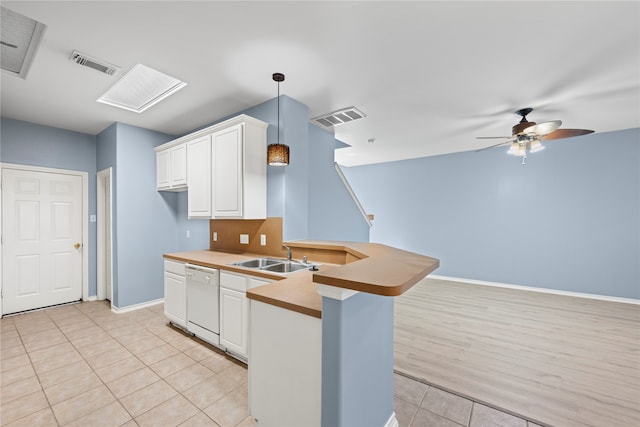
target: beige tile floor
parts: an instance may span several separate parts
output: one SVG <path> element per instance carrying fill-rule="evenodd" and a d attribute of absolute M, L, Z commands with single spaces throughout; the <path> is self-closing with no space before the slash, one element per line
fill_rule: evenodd
<path fill-rule="evenodd" d="M 394 403 L 396 415 L 400 427 L 529 427 L 539 427 L 539 425 L 459 396 L 414 380 L 405 376 L 396 373 L 394 379 Z"/>
<path fill-rule="evenodd" d="M 215 349 L 168 326 L 160 305 L 120 314 L 113 314 L 106 302 L 89 302 L 62 306 L 6 317 L 1 320 L 0 349 L 0 426 L 196 426 L 245 427 L 256 426 L 248 411 L 247 370 L 245 366 Z M 528 426 L 526 421 L 397 374 L 395 378 L 395 405 L 400 427 L 434 426 L 469 427 L 502 426 Z"/>

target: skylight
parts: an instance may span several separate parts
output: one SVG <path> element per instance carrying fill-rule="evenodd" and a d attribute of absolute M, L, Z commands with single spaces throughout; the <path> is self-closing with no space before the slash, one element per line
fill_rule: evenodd
<path fill-rule="evenodd" d="M 141 64 L 137 64 L 96 101 L 138 113 L 142 112 L 186 86 L 186 83 L 153 69 Z"/>

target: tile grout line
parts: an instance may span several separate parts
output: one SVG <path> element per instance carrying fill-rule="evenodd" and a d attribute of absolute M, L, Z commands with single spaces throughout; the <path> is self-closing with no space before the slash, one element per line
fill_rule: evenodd
<path fill-rule="evenodd" d="M 483 405 L 503 413 L 519 418 L 523 420 L 527 423 L 533 423 L 542 425 L 546 425 L 543 423 L 539 423 L 526 417 L 522 415 L 506 409 L 501 408 L 497 406 L 484 401 L 478 400 L 472 397 L 464 395 L 453 390 L 448 389 L 429 382 L 423 379 L 415 377 L 394 368 L 394 373 L 402 376 L 412 380 L 440 390 L 449 393 L 453 394 L 459 397 L 464 399 L 469 400 L 473 403 L 472 408 L 473 411 L 473 405 L 478 404 Z M 471 416 L 468 424 L 470 425 Z"/>
<path fill-rule="evenodd" d="M 115 341 L 131 355 L 126 357 L 135 357 L 145 368 L 148 368 L 155 374 L 160 378 L 152 383 L 154 384 L 159 381 L 162 381 L 170 387 L 176 394 L 176 396 L 180 396 L 187 401 L 197 409 L 196 413 L 182 422 L 182 424 L 201 413 L 217 425 L 218 423 L 214 420 L 202 409 L 196 406 L 180 391 L 172 385 L 149 365 L 139 358 L 138 355 L 127 348 L 120 340 L 123 337 L 114 336 L 110 331 L 118 328 L 106 329 L 101 323 L 97 322 L 94 316 L 99 312 L 99 310 L 85 311 L 76 308 L 73 314 L 57 319 L 57 320 L 44 310 L 46 314 L 46 326 L 51 325 L 51 330 L 56 329 L 64 338 L 63 342 L 57 343 L 29 352 L 23 340 L 23 334 L 13 320 L 12 327 L 16 330 L 20 343 L 24 349 L 30 364 L 31 368 L 40 388 L 39 392 L 44 395 L 49 409 L 57 425 L 61 425 L 53 410 L 53 406 L 46 393 L 40 377 L 42 373 L 38 374 L 32 359 L 32 352 L 47 349 L 62 344 L 69 344 L 76 351 L 91 370 L 92 373 L 97 376 L 100 383 L 101 384 L 83 392 L 78 395 L 70 397 L 62 401 L 57 403 L 58 404 L 65 402 L 89 391 L 94 390 L 102 385 L 108 390 L 111 395 L 124 409 L 130 418 L 126 423 L 132 421 L 137 424 L 136 419 L 122 403 L 120 398 L 116 397 L 102 377 L 97 374 L 97 369 L 90 364 L 87 357 L 81 352 L 80 348 L 61 327 L 58 322 L 62 320 L 76 316 L 85 316 L 97 327 Z M 197 364 L 202 367 L 211 371 L 214 375 L 218 375 L 232 368 L 228 367 L 218 372 L 213 371 L 208 367 L 200 363 L 201 361 L 195 359 L 188 355 L 185 351 L 195 347 L 191 345 L 188 349 L 184 350 L 175 345 L 175 340 L 170 340 L 160 337 L 162 333 L 155 332 L 148 327 L 142 327 L 136 330 L 143 330 L 147 332 L 152 336 L 157 338 L 177 350 L 178 354 L 182 354 L 190 359 L 194 362 L 184 369 Z M 235 392 L 239 389 L 245 386 L 245 381 L 237 385 L 210 404 L 213 405 L 228 395 Z M 221 356 L 226 358 L 235 365 L 240 365 L 234 360 L 230 360 L 226 355 L 207 346 L 208 349 Z M 84 417 L 88 416 L 102 409 L 112 403 L 108 403 L 84 415 L 80 418 Z M 166 400 L 138 415 L 139 417 L 160 405 L 166 402 Z M 99 367 L 98 369 L 114 365 L 121 360 Z M 145 313 L 150 317 L 154 317 L 158 315 L 156 312 Z M 153 362 L 159 363 L 175 355 L 172 355 Z M 71 379 L 52 384 L 52 386 L 65 383 Z M 36 412 L 36 411 L 19 418 L 11 422 L 17 421 Z M 58 369 L 72 364 L 72 362 L 53 369 Z M 235 424 L 238 425 L 244 422 L 247 416 Z M 89 357 L 91 357 L 111 351 L 107 350 L 105 351 Z M 67 423 L 72 423 L 79 418 L 74 418 Z M 176 331 L 173 327 L 168 330 L 173 330 L 178 333 L 183 333 L 180 331 Z M 188 389 L 202 382 L 200 381 L 192 385 Z M 126 397 L 139 390 L 137 390 L 122 397 Z M 42 330 L 34 330 L 34 333 L 42 332 Z M 187 338 L 192 338 L 192 337 L 182 334 Z M 130 334 L 123 335 L 123 336 L 132 335 L 135 331 Z M 240 367 L 246 369 L 245 364 Z M 86 334 L 87 337 L 92 334 Z M 181 372 L 181 369 L 175 372 Z M 84 338 L 84 336 L 78 338 Z"/>
<path fill-rule="evenodd" d="M 55 415 L 49 398 L 45 392 L 44 387 L 39 376 L 32 359 L 30 350 L 28 351 L 19 328 L 15 324 L 14 320 L 14 325 L 18 333 L 19 338 L 31 365 L 34 375 L 37 379 L 40 386 L 40 392 L 43 394 L 48 405 L 48 408 L 51 412 L 55 420 L 57 425 L 60 426 L 60 423 Z M 19 420 L 35 413 L 36 412 L 32 412 L 23 416 L 16 420 L 11 422 L 14 423 Z M 49 315 L 43 309 L 42 312 L 46 314 L 48 318 L 52 321 Z M 67 338 L 58 328 L 56 324 L 54 324 L 61 334 Z M 42 349 L 49 348 L 53 346 L 49 346 Z"/>

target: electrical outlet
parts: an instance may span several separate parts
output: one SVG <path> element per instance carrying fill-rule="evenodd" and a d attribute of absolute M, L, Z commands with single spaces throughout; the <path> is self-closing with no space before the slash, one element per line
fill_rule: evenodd
<path fill-rule="evenodd" d="M 247 234 L 240 234 L 240 244 L 249 244 L 249 235 Z"/>
<path fill-rule="evenodd" d="M 214 242 L 218 240 L 218 237 L 217 232 L 214 231 L 212 237 L 212 238 Z"/>
<path fill-rule="evenodd" d="M 261 234 L 260 237 L 260 243 L 262 246 L 266 246 L 266 236 L 265 234 Z"/>

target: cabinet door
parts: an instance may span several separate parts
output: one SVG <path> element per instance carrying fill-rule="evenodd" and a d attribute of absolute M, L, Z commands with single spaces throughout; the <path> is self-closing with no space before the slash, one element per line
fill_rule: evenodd
<path fill-rule="evenodd" d="M 187 161 L 188 167 L 187 171 L 188 193 L 188 218 L 205 218 L 209 219 L 212 215 L 211 202 L 211 140 L 210 136 L 206 136 L 187 143 Z"/>
<path fill-rule="evenodd" d="M 187 185 L 187 150 L 186 143 L 172 148 L 171 149 L 171 166 L 170 170 L 171 176 L 171 186 L 174 187 Z"/>
<path fill-rule="evenodd" d="M 245 293 L 230 289 L 220 288 L 220 343 L 230 351 L 246 358 L 247 354 L 248 315 L 248 302 Z"/>
<path fill-rule="evenodd" d="M 170 180 L 170 149 L 167 149 L 156 153 L 156 160 L 157 182 L 157 188 L 158 190 L 170 188 L 171 183 Z"/>
<path fill-rule="evenodd" d="M 185 277 L 171 272 L 165 271 L 164 276 L 164 308 L 165 316 L 171 321 L 181 326 L 185 327 L 187 326 L 186 315 L 186 294 Z"/>
<path fill-rule="evenodd" d="M 243 217 L 243 125 L 237 125 L 216 133 L 212 135 L 213 158 L 213 197 L 214 217 Z"/>

